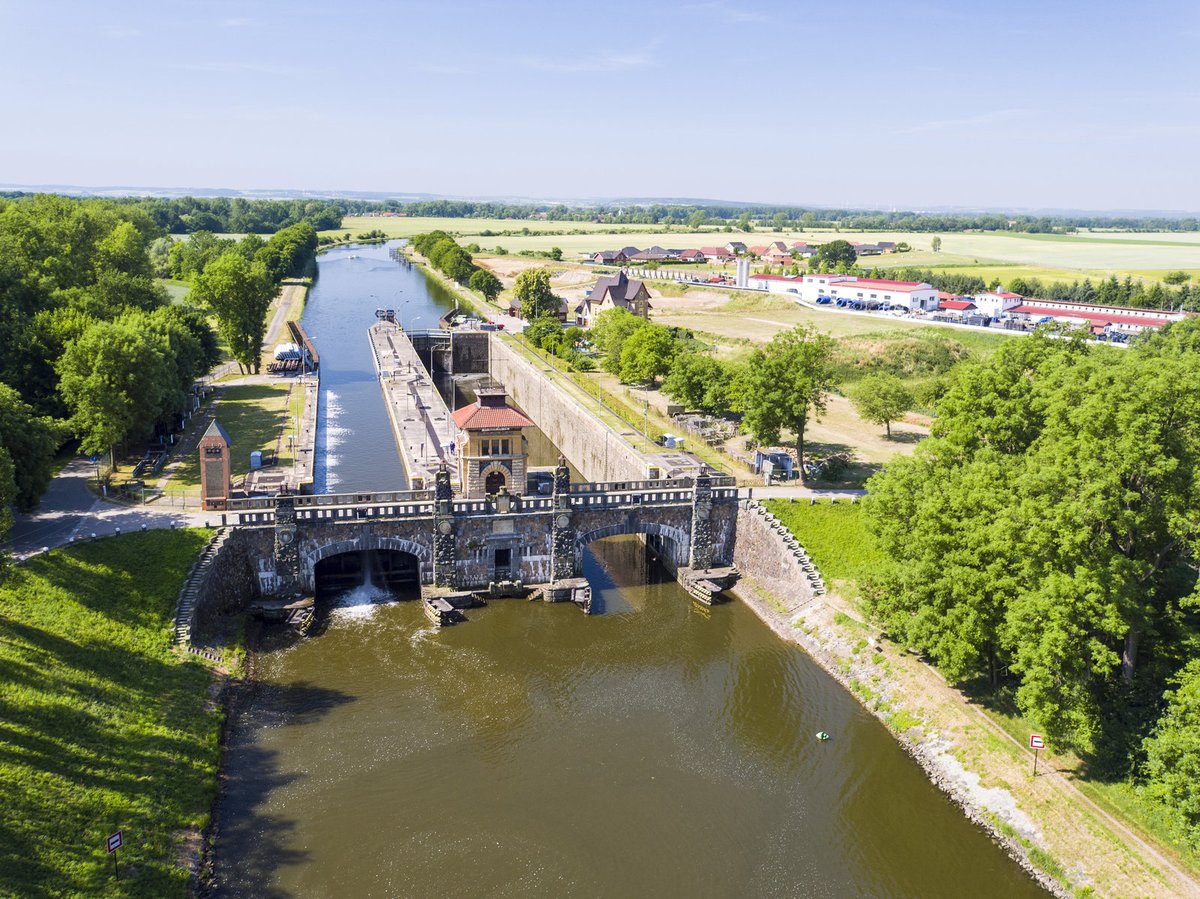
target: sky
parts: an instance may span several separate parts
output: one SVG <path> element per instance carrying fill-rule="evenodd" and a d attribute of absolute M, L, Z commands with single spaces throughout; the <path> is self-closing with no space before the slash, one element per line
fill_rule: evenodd
<path fill-rule="evenodd" d="M 570 2 L 265 2 L 65 2 L 0 0 L 0 183 L 256 190 L 367 191 L 532 198 L 691 197 L 802 205 L 887 209 L 937 208 L 1200 210 L 1200 4 L 1194 0 L 1131 3 L 980 0 L 861 2 Z"/>

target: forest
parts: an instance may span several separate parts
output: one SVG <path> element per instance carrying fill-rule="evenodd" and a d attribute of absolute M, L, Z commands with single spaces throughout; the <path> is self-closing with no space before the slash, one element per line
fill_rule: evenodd
<path fill-rule="evenodd" d="M 953 682 L 1009 697 L 1021 713 L 1045 728 L 1053 741 L 1089 757 L 1094 775 L 1137 780 L 1190 845 L 1200 847 L 1200 600 L 1197 588 L 1200 515 L 1200 321 L 1188 320 L 1141 339 L 1125 351 L 1087 345 L 1081 338 L 1045 333 L 1006 343 L 992 357 L 957 365 L 936 408 L 932 435 L 910 456 L 896 459 L 868 483 L 867 519 L 889 561 L 864 588 L 866 607 L 893 639 L 926 655 Z"/>
<path fill-rule="evenodd" d="M 249 370 L 257 367 L 267 309 L 281 279 L 310 270 L 316 246 L 316 232 L 306 222 L 280 230 L 267 241 L 253 234 L 237 241 L 197 232 L 191 240 L 175 242 L 138 204 L 38 195 L 0 200 L 0 343 L 6 350 L 0 358 L 0 536 L 11 526 L 11 509 L 32 509 L 53 476 L 56 452 L 73 437 L 84 453 L 109 454 L 128 444 L 171 432 L 191 408 L 193 384 L 221 358 L 218 330 L 233 358 Z M 172 304 L 158 277 L 169 274 L 192 285 L 187 303 Z"/>

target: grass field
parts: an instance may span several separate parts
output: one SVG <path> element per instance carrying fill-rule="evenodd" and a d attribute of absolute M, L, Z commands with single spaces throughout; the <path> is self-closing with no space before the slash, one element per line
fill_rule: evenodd
<path fill-rule="evenodd" d="M 169 619 L 182 580 L 209 532 L 190 530 L 132 534 L 58 550 L 16 567 L 0 591 L 0 664 L 5 684 L 0 696 L 0 895 L 19 896 L 183 897 L 188 874 L 174 863 L 187 839 L 196 847 L 215 794 L 221 712 L 209 702 L 210 671 L 197 661 L 179 656 L 170 647 Z M 120 851 L 121 879 L 114 882 L 112 859 L 104 849 L 104 838 L 116 828 L 124 831 L 125 848 Z"/>
<path fill-rule="evenodd" d="M 279 441 L 279 437 L 285 426 L 290 427 L 292 422 L 298 421 L 303 409 L 303 391 L 295 388 L 289 397 L 288 383 L 276 385 L 250 385 L 226 387 L 216 410 L 216 418 L 229 434 L 233 444 L 231 452 L 232 474 L 235 481 L 248 472 L 250 453 L 254 450 L 279 448 L 278 463 L 282 467 L 293 463 L 287 439 Z M 194 453 L 184 460 L 172 478 L 171 489 L 199 489 L 199 455 Z"/>

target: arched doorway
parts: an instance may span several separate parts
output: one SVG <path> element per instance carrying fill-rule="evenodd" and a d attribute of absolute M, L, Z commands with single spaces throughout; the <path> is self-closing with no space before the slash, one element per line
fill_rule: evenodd
<path fill-rule="evenodd" d="M 314 567 L 314 585 L 317 596 L 329 597 L 368 584 L 402 599 L 417 598 L 420 593 L 420 562 L 416 556 L 408 552 L 386 549 L 363 549 L 332 554 L 318 561 Z"/>
<path fill-rule="evenodd" d="M 485 492 L 490 495 L 497 495 L 507 482 L 504 473 L 495 469 L 485 476 Z"/>

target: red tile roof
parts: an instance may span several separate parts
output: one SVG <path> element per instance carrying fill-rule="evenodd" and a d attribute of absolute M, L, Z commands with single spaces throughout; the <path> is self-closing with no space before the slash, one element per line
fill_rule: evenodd
<path fill-rule="evenodd" d="M 800 276 L 790 276 L 771 274 L 752 274 L 748 276 L 750 280 L 763 280 L 786 281 L 794 283 L 800 283 Z"/>
<path fill-rule="evenodd" d="M 896 292 L 914 292 L 920 290 L 928 290 L 932 289 L 930 285 L 919 282 L 859 278 L 855 280 L 836 284 L 831 286 L 850 288 L 864 287 L 870 289 L 890 290 Z"/>
<path fill-rule="evenodd" d="M 975 304 L 971 302 L 962 300 L 943 300 L 939 302 L 939 309 L 963 311 L 976 308 Z"/>
<path fill-rule="evenodd" d="M 1141 325 L 1147 327 L 1157 327 L 1167 324 L 1171 319 L 1164 317 L 1092 312 L 1073 309 L 1059 309 L 1021 304 L 1007 311 L 1011 313 L 1022 313 L 1037 316 L 1049 316 L 1057 318 L 1083 319 L 1095 324 Z"/>
<path fill-rule="evenodd" d="M 512 429 L 533 426 L 533 422 L 519 411 L 507 406 L 483 406 L 477 402 L 453 411 L 452 418 L 460 429 L 468 430 L 485 429 Z"/>

